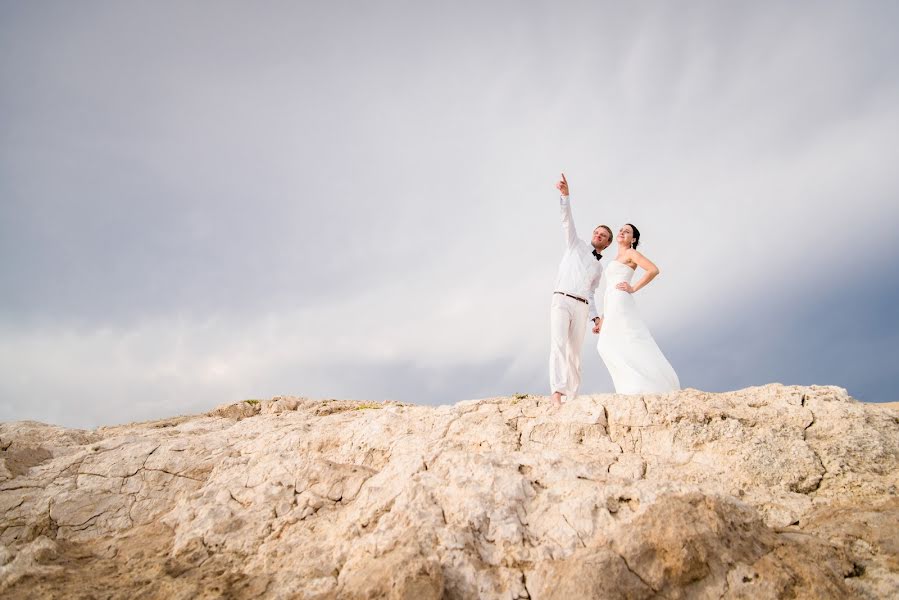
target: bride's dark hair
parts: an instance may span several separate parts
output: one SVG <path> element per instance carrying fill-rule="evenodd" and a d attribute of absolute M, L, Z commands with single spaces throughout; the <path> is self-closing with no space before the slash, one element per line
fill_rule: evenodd
<path fill-rule="evenodd" d="M 636 249 L 639 243 L 640 233 L 636 226 L 630 223 L 625 224 L 631 227 L 633 231 L 633 235 L 634 239 L 631 246 L 634 249 Z"/>

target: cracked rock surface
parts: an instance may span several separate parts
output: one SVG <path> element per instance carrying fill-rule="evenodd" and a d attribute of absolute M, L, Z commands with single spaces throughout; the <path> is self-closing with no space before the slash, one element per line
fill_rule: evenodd
<path fill-rule="evenodd" d="M 855 401 L 841 388 L 770 385 L 726 393 L 685 390 L 661 396 L 583 395 L 554 413 L 547 397 L 493 398 L 435 407 L 285 397 L 224 405 L 206 414 L 87 430 L 74 430 L 29 421 L 0 424 L 0 593 L 3 597 L 222 598 L 893 598 L 899 596 L 899 410 Z"/>

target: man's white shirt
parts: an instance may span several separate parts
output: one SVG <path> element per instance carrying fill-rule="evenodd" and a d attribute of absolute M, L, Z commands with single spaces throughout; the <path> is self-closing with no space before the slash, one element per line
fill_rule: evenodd
<path fill-rule="evenodd" d="M 588 300 L 589 304 L 589 311 L 588 316 L 591 321 L 599 315 L 594 297 L 602 275 L 602 267 L 600 261 L 593 255 L 594 247 L 578 238 L 572 216 L 569 196 L 560 196 L 560 205 L 562 220 L 562 227 L 566 242 L 566 249 L 560 264 L 556 282 L 555 291 L 564 292 Z"/>

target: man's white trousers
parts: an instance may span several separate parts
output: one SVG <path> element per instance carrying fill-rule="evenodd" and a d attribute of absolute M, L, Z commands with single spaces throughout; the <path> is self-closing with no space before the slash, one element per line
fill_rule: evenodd
<path fill-rule="evenodd" d="M 551 342 L 549 365 L 551 393 L 560 392 L 570 400 L 576 397 L 581 381 L 580 361 L 582 348 L 588 317 L 588 305 L 582 302 L 561 294 L 553 294 L 550 314 Z"/>

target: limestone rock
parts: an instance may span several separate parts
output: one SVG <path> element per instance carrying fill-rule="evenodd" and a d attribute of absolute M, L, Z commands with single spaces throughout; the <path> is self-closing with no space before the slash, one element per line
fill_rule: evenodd
<path fill-rule="evenodd" d="M 719 394 L 687 390 L 661 396 L 581 396 L 553 413 L 547 397 L 490 398 L 437 407 L 279 396 L 269 400 L 224 404 L 207 413 L 82 431 L 29 422 L 0 423 L 0 593 L 5 598 L 55 597 L 234 598 L 882 598 L 899 597 L 899 413 L 892 407 L 858 403 L 839 388 L 772 385 Z"/>

